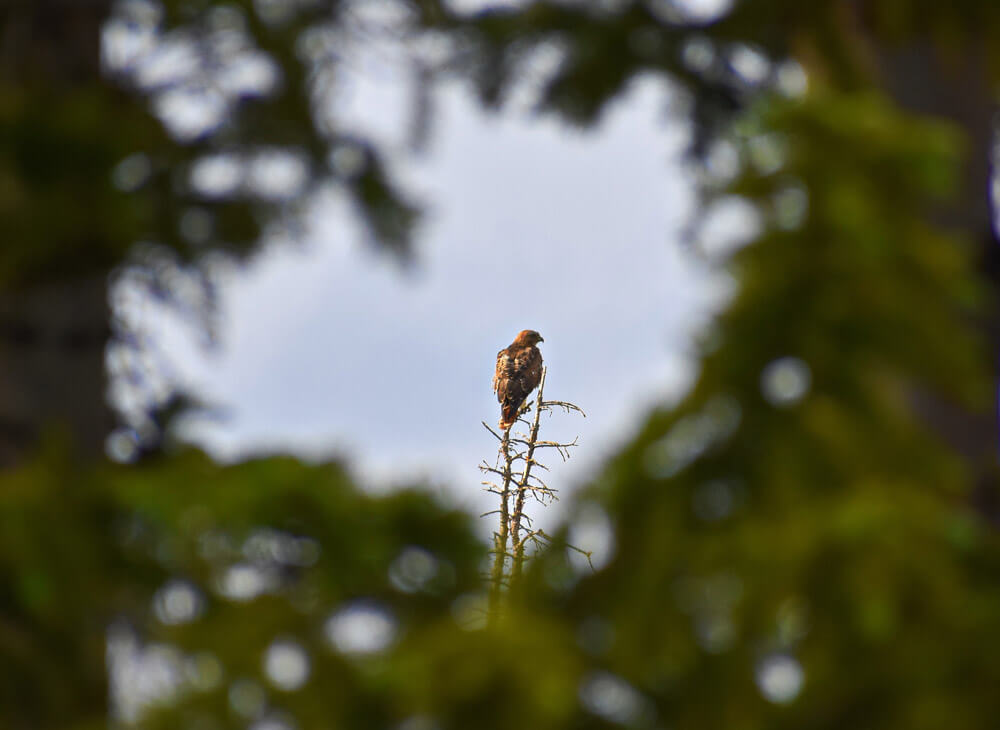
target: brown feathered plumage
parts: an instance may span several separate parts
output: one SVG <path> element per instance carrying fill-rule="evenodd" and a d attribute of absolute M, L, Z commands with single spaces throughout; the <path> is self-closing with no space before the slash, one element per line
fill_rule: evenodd
<path fill-rule="evenodd" d="M 542 355 L 536 346 L 538 342 L 544 341 L 537 331 L 523 330 L 518 334 L 513 343 L 497 354 L 495 374 L 493 380 L 493 389 L 501 406 L 501 416 L 499 427 L 503 430 L 509 429 L 515 421 L 520 407 L 532 390 L 538 386 L 542 372 Z"/>

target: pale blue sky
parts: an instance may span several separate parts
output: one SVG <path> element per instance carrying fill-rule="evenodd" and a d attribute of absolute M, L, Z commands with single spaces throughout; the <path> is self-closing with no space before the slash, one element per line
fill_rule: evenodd
<path fill-rule="evenodd" d="M 589 417 L 556 416 L 547 427 L 549 437 L 579 437 L 580 448 L 569 465 L 553 465 L 552 486 L 568 488 L 628 436 L 649 406 L 676 392 L 691 372 L 686 352 L 691 334 L 704 319 L 713 291 L 705 266 L 679 243 L 679 232 L 692 205 L 691 186 L 680 165 L 684 128 L 668 119 L 665 90 L 645 81 L 612 107 L 598 131 L 586 133 L 518 112 L 486 116 L 456 87 L 440 92 L 432 143 L 421 159 L 404 163 L 406 180 L 431 205 L 419 238 L 415 270 L 407 272 L 367 248 L 337 196 L 315 203 L 306 240 L 274 244 L 247 266 L 222 277 L 220 349 L 179 361 L 180 378 L 229 414 L 225 421 L 198 423 L 188 434 L 225 459 L 275 449 L 314 457 L 346 453 L 359 472 L 382 483 L 416 476 L 451 485 L 449 492 L 470 509 L 482 506 L 477 463 L 493 456 L 494 444 L 479 422 L 495 423 L 499 411 L 490 387 L 495 355 L 522 328 L 538 329 L 546 339 L 541 348 L 549 369 L 547 394 L 578 403 Z"/>
<path fill-rule="evenodd" d="M 555 416 L 546 426 L 546 437 L 580 440 L 574 460 L 554 466 L 550 484 L 562 490 L 578 482 L 631 434 L 651 405 L 677 395 L 692 375 L 688 343 L 724 287 L 706 263 L 681 242 L 680 232 L 691 215 L 693 182 L 681 165 L 687 127 L 670 108 L 671 95 L 661 80 L 643 78 L 609 107 L 600 125 L 586 132 L 529 113 L 532 77 L 541 78 L 559 54 L 538 53 L 506 112 L 487 115 L 456 82 L 435 89 L 430 140 L 419 155 L 409 145 L 413 95 L 412 50 L 386 34 L 384 42 L 367 34 L 346 33 L 336 39 L 340 55 L 334 82 L 321 88 L 318 114 L 341 131 L 354 131 L 389 151 L 395 173 L 427 208 L 410 271 L 368 246 L 342 193 L 332 186 L 288 205 L 306 210 L 294 239 L 276 232 L 251 263 L 220 270 L 219 348 L 200 351 L 193 336 L 169 314 L 157 313 L 151 301 L 128 304 L 130 315 L 154 330 L 169 359 L 168 376 L 227 416 L 188 424 L 184 434 L 224 460 L 278 450 L 315 458 L 344 455 L 362 476 L 379 484 L 419 478 L 447 486 L 448 497 L 473 510 L 485 506 L 476 464 L 494 456 L 494 441 L 479 422 L 496 423 L 499 408 L 490 388 L 496 353 L 522 328 L 538 329 L 546 339 L 541 348 L 549 370 L 547 395 L 579 404 L 589 417 Z M 134 21 L 107 26 L 105 62 L 141 81 L 152 73 L 181 80 L 171 92 L 153 92 L 153 109 L 180 140 L 218 126 L 226 111 L 206 116 L 202 102 L 163 99 L 183 96 L 185 69 L 197 60 L 183 33 L 154 42 L 155 30 Z M 271 82 L 266 59 L 245 49 L 240 85 L 263 93 Z M 245 175 L 232 161 L 201 170 L 193 185 L 214 184 L 221 170 L 227 186 L 268 183 Z M 721 216 L 725 229 L 739 230 L 739 218 Z"/>

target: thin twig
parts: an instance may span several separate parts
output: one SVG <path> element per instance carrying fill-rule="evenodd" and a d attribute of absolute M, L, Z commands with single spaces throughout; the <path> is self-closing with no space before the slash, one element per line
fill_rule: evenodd
<path fill-rule="evenodd" d="M 592 561 L 592 555 L 593 551 L 586 551 L 568 542 L 563 542 L 564 547 L 585 556 L 592 571 L 597 572 Z M 540 529 L 535 533 L 545 539 L 550 544 L 554 544 L 554 539 L 543 531 Z"/>
<path fill-rule="evenodd" d="M 499 441 L 502 442 L 505 437 L 502 437 L 495 432 L 485 421 L 481 421 L 482 425 Z"/>
<path fill-rule="evenodd" d="M 580 408 L 574 404 L 563 401 L 546 401 L 540 404 L 543 408 L 547 407 L 556 406 L 563 408 L 568 412 L 573 411 L 580 413 L 583 417 L 587 418 L 585 412 Z"/>

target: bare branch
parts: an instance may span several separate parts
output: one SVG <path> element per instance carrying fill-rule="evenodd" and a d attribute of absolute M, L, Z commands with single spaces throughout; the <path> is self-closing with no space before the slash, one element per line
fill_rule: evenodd
<path fill-rule="evenodd" d="M 495 619 L 498 615 L 501 588 L 504 583 L 504 565 L 507 552 L 509 528 L 509 499 L 511 480 L 511 459 L 509 449 L 509 428 L 501 440 L 500 449 L 503 455 L 505 464 L 503 472 L 503 485 L 500 497 L 500 531 L 496 535 L 496 553 L 491 577 L 492 584 L 489 615 Z"/>
<path fill-rule="evenodd" d="M 593 564 L 592 559 L 592 551 L 586 551 L 570 543 L 564 541 L 562 543 L 563 547 L 585 556 L 592 571 L 596 573 L 596 569 Z M 540 528 L 536 533 L 547 540 L 549 544 L 555 544 L 554 538 L 545 533 Z"/>
<path fill-rule="evenodd" d="M 527 487 L 531 468 L 534 463 L 533 457 L 538 435 L 540 416 L 542 411 L 543 395 L 547 372 L 547 368 L 543 367 L 536 398 L 537 405 L 531 427 L 528 450 L 525 459 L 525 466 L 515 491 L 515 505 L 512 520 L 513 539 L 516 546 L 511 576 L 512 583 L 519 578 L 523 568 L 524 556 L 524 544 L 520 537 L 521 521 L 525 501 L 528 491 Z"/>
<path fill-rule="evenodd" d="M 502 442 L 504 439 L 491 428 L 485 421 L 480 421 L 486 430 L 490 432 L 498 441 Z"/>
<path fill-rule="evenodd" d="M 545 401 L 540 405 L 544 410 L 552 406 L 562 407 L 567 412 L 574 411 L 579 413 L 586 419 L 586 415 L 584 411 L 573 403 L 562 401 Z"/>
<path fill-rule="evenodd" d="M 491 621 L 498 620 L 503 590 L 513 589 L 518 583 L 526 560 L 552 541 L 542 530 L 534 530 L 532 517 L 525 512 L 525 503 L 530 495 L 540 505 L 544 506 L 558 500 L 557 491 L 549 487 L 535 471 L 550 472 L 549 467 L 535 458 L 536 449 L 555 449 L 564 462 L 569 458 L 569 450 L 577 445 L 576 437 L 572 442 L 539 439 L 541 413 L 559 408 L 568 413 L 577 412 L 585 417 L 583 410 L 567 401 L 546 401 L 543 396 L 547 370 L 543 367 L 535 399 L 520 406 L 513 426 L 498 433 L 484 421 L 482 425 L 499 441 L 496 463 L 492 467 L 485 459 L 479 466 L 481 473 L 498 477 L 499 484 L 488 480 L 481 482 L 487 492 L 500 496 L 500 508 L 484 513 L 482 517 L 499 515 L 499 530 L 494 533 L 493 565 L 489 576 L 491 584 L 488 616 Z M 529 555 L 525 555 L 528 544 L 533 545 Z M 514 431 L 518 424 L 527 429 Z"/>

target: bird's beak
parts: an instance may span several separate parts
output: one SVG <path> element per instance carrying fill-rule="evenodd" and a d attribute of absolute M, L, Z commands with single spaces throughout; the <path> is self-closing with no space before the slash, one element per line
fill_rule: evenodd
<path fill-rule="evenodd" d="M 539 342 L 544 342 L 544 337 L 543 339 L 540 335 L 539 340 Z"/>

